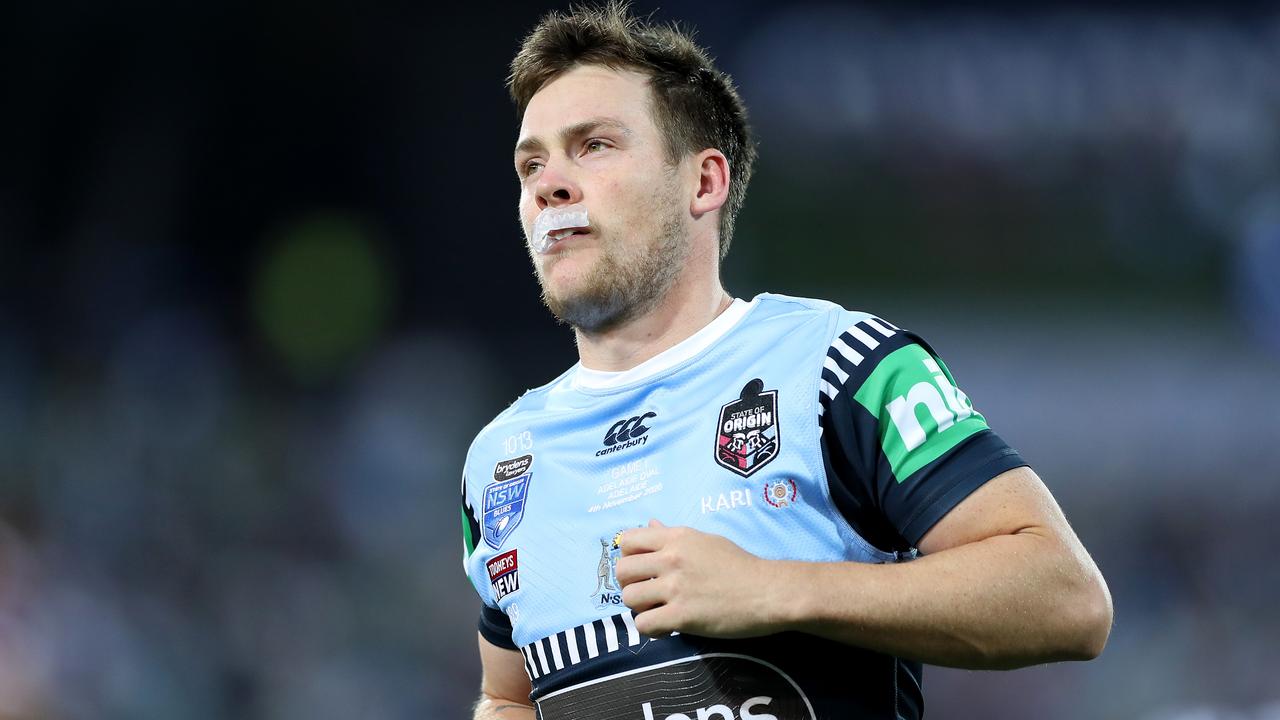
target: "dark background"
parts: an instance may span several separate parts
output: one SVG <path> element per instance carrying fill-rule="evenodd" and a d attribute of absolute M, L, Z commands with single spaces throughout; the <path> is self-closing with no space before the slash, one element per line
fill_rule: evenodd
<path fill-rule="evenodd" d="M 458 475 L 469 439 L 524 389 L 542 384 L 576 360 L 570 334 L 541 308 L 516 219 L 515 116 L 503 86 L 509 60 L 544 8 L 524 4 L 356 5 L 267 1 L 248 3 L 25 3 L 0 10 L 0 718 L 464 718 L 479 686 L 473 622 L 479 604 L 460 571 Z M 742 88 L 762 154 L 723 276 L 737 297 L 768 291 L 817 296 L 878 314 L 931 340 L 991 425 L 1034 463 L 1108 578 L 1117 608 L 1111 643 L 1100 660 L 1003 673 L 926 670 L 929 718 L 1280 719 L 1280 571 L 1271 557 L 1280 492 L 1280 9 L 1268 4 L 809 4 L 673 2 L 654 17 L 687 23 Z"/>

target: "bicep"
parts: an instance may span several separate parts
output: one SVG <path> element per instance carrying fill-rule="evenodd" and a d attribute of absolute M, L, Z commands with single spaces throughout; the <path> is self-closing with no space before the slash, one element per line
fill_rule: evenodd
<path fill-rule="evenodd" d="M 1038 476 L 1030 467 L 1022 466 L 1002 472 L 976 489 L 949 511 L 923 535 L 918 545 L 922 553 L 932 553 L 998 536 L 1032 532 L 1070 544 L 1079 544 L 1056 501 Z"/>
<path fill-rule="evenodd" d="M 524 705 L 529 705 L 529 696 L 532 690 L 529 678 L 525 671 L 523 657 L 520 651 L 503 648 L 493 644 L 477 633 L 483 675 L 481 686 L 482 693 L 491 698 L 510 701 Z"/>

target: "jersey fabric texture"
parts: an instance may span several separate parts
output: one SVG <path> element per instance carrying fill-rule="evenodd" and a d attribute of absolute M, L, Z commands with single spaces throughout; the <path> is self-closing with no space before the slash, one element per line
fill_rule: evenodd
<path fill-rule="evenodd" d="M 817 300 L 762 293 L 751 302 L 738 300 L 700 332 L 632 370 L 609 374 L 575 366 L 545 387 L 529 391 L 481 431 L 468 451 L 462 484 L 464 568 L 483 602 L 479 630 L 490 643 L 521 651 L 532 686 L 531 700 L 544 720 L 623 718 L 642 720 L 833 720 L 837 718 L 911 719 L 924 713 L 919 663 L 794 632 L 734 641 L 679 634 L 656 638 L 640 636 L 615 576 L 618 533 L 656 518 L 668 526 L 686 526 L 727 537 L 749 552 L 767 559 L 880 563 L 907 561 L 928 529 L 977 487 L 1006 470 L 1027 464 L 988 427 L 935 351 L 917 335 L 874 316 Z M 742 577 L 739 592 L 751 593 L 758 578 Z"/>

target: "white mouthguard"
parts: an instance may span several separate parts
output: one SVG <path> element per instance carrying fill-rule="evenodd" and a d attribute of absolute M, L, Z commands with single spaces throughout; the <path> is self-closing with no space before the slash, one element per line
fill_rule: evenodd
<path fill-rule="evenodd" d="M 564 237 L 557 232 L 573 228 L 585 228 L 589 225 L 587 210 L 583 204 L 575 204 L 558 208 L 546 208 L 535 219 L 530 245 L 539 254 L 544 253 L 548 250 L 554 241 Z"/>

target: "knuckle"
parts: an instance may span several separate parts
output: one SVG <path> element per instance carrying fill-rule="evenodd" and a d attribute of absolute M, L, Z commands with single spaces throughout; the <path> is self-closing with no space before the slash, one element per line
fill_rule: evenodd
<path fill-rule="evenodd" d="M 665 559 L 664 565 L 672 569 L 679 569 L 685 566 L 685 559 L 681 553 L 675 550 L 671 550 Z"/>

